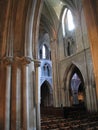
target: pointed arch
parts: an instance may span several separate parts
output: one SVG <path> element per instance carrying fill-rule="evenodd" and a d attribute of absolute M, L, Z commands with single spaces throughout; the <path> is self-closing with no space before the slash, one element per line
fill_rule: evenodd
<path fill-rule="evenodd" d="M 85 99 L 85 89 L 84 80 L 82 74 L 80 70 L 76 65 L 72 63 L 73 64 L 69 64 L 71 65 L 66 69 L 64 80 L 64 89 L 67 95 L 64 95 L 68 97 L 66 97 L 67 99 L 67 103 L 68 101 L 70 105 L 77 104 L 82 104 L 84 107 Z M 76 77 L 78 78 L 74 79 L 76 75 Z"/>
<path fill-rule="evenodd" d="M 41 106 L 43 107 L 52 106 L 53 104 L 53 92 L 52 88 L 50 84 L 46 79 L 42 84 L 40 89 L 41 89 L 40 93 L 41 92 L 40 96 L 41 94 Z"/>
<path fill-rule="evenodd" d="M 70 80 L 75 72 L 78 72 L 76 73 L 80 76 L 79 77 L 82 81 L 84 84 L 84 80 L 82 74 L 80 70 L 75 64 L 71 63 L 67 68 L 64 75 L 64 85 L 65 83 L 68 87 L 68 85 L 67 85 Z M 65 87 L 65 89 L 66 89 L 66 88 Z"/>

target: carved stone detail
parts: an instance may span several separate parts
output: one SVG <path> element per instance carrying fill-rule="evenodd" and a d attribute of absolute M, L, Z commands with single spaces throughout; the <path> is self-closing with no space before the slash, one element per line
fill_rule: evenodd
<path fill-rule="evenodd" d="M 33 60 L 34 62 L 35 68 L 40 66 L 41 62 L 38 60 Z"/>
<path fill-rule="evenodd" d="M 19 63 L 25 65 L 27 65 L 31 63 L 32 62 L 34 62 L 35 67 L 39 67 L 41 62 L 40 61 L 36 59 L 32 59 L 31 57 L 13 57 L 15 58 L 11 57 L 5 57 L 2 59 L 0 59 L 1 62 L 2 60 L 5 65 L 9 65 L 13 63 L 14 62 Z"/>
<path fill-rule="evenodd" d="M 18 63 L 22 63 L 20 64 L 26 65 L 30 64 L 33 60 L 32 58 L 28 57 L 15 57 L 14 60 Z"/>
<path fill-rule="evenodd" d="M 13 57 L 5 57 L 3 58 L 3 62 L 5 65 L 9 65 L 13 63 Z"/>

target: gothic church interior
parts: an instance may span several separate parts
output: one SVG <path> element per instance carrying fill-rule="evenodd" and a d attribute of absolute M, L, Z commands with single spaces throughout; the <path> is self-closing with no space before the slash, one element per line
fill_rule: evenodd
<path fill-rule="evenodd" d="M 30 0 L 1 0 L 0 3 L 0 69 L 0 130 L 41 130 L 41 115 L 42 109 L 45 110 L 45 108 L 70 108 L 74 106 L 81 105 L 86 108 L 87 112 L 93 113 L 98 112 L 98 49 L 98 1 L 96 0 Z"/>

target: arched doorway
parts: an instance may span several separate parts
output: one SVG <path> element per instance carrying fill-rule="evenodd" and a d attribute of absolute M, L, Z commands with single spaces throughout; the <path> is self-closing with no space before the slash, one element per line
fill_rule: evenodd
<path fill-rule="evenodd" d="M 40 90 L 41 94 L 41 106 L 44 107 L 52 106 L 53 104 L 53 95 L 52 88 L 49 83 L 49 82 L 45 80 L 43 84 L 41 86 L 41 92 Z"/>
<path fill-rule="evenodd" d="M 65 95 L 66 95 L 65 99 L 66 97 L 66 106 L 79 105 L 80 105 L 84 106 L 85 104 L 85 87 L 83 77 L 81 72 L 77 66 L 73 64 L 71 64 L 69 68 L 67 70 L 65 74 L 66 74 L 66 76 L 64 80 L 65 80 L 65 84 L 66 88 L 65 87 L 66 93 Z"/>

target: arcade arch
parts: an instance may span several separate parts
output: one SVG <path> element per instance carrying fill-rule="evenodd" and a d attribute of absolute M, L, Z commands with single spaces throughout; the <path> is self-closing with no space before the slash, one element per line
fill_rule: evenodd
<path fill-rule="evenodd" d="M 85 104 L 85 88 L 83 77 L 81 72 L 77 66 L 73 64 L 72 63 L 66 72 L 66 76 L 64 80 L 64 84 L 66 93 L 66 95 L 65 95 L 67 100 L 66 103 L 67 103 L 66 105 L 68 106 L 80 104 Z"/>
<path fill-rule="evenodd" d="M 46 107 L 54 105 L 53 104 L 53 92 L 52 87 L 46 79 L 41 86 L 40 90 L 41 94 L 39 95 L 41 95 L 41 99 L 40 104 L 42 107 Z"/>

